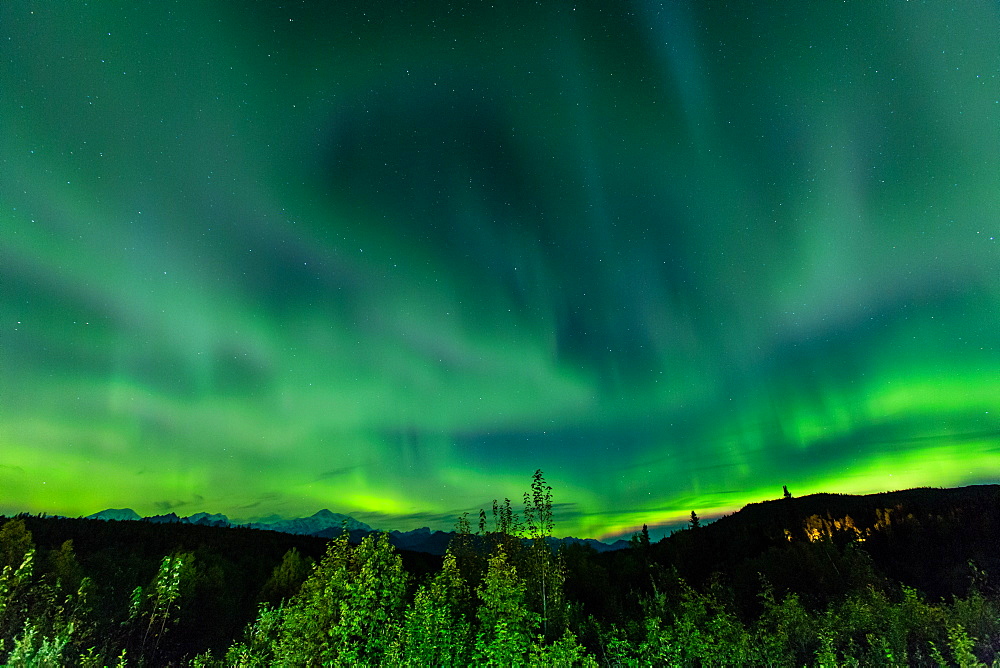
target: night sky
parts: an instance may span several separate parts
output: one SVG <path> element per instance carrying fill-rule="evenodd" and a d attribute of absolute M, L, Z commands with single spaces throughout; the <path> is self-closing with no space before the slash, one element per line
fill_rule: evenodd
<path fill-rule="evenodd" d="M 681 521 L 693 510 L 708 518 L 789 491 L 859 493 L 1000 481 L 1000 6 L 995 2 L 553 2 L 529 3 L 141 1 L 46 2 L 3 0 L 0 11 L 0 512 L 88 513 L 129 506 L 142 514 L 220 512 L 237 519 L 304 516 L 326 507 L 386 529 L 450 528 L 458 514 L 522 495 L 539 467 L 555 490 L 557 534 L 602 537 Z"/>

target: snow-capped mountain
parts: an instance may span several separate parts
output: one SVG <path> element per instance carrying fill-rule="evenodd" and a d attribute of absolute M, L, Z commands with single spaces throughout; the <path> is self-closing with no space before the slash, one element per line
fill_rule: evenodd
<path fill-rule="evenodd" d="M 312 535 L 330 529 L 338 530 L 345 527 L 349 531 L 359 530 L 366 531 L 373 531 L 372 527 L 349 516 L 324 509 L 307 518 L 299 518 L 287 520 L 278 520 L 263 522 L 256 522 L 245 525 L 251 528 L 264 529 L 294 534 Z"/>
<path fill-rule="evenodd" d="M 86 519 L 115 520 L 139 520 L 143 518 L 131 508 L 125 508 L 123 509 L 107 509 L 93 514 L 86 517 Z"/>
<path fill-rule="evenodd" d="M 131 509 L 108 509 L 90 515 L 85 519 L 122 520 L 142 520 L 155 523 L 175 523 L 230 527 L 240 526 L 258 529 L 270 530 L 293 534 L 312 535 L 326 531 L 336 533 L 344 527 L 349 531 L 360 531 L 369 532 L 373 531 L 372 527 L 349 516 L 323 509 L 306 518 L 284 519 L 277 517 L 271 517 L 250 523 L 235 523 L 223 514 L 212 514 L 200 512 L 187 517 L 181 517 L 174 513 L 142 517 Z"/>
<path fill-rule="evenodd" d="M 228 517 L 222 514 L 211 514 L 200 512 L 186 518 L 191 524 L 199 524 L 211 526 L 233 526 Z"/>

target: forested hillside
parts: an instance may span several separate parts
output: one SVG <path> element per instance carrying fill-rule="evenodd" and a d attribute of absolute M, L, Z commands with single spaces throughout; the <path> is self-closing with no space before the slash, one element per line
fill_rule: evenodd
<path fill-rule="evenodd" d="M 587 666 L 704 665 L 1000 665 L 1000 486 L 981 486 L 949 490 L 921 489 L 866 496 L 817 495 L 752 504 L 735 514 L 704 525 L 693 512 L 689 527 L 653 544 L 644 530 L 634 536 L 629 549 L 601 554 L 584 545 L 550 546 L 545 539 L 554 533 L 551 490 L 537 471 L 522 507 L 498 502 L 475 527 L 463 516 L 445 557 L 397 551 L 383 535 L 370 535 L 354 546 L 346 534 L 330 540 L 247 529 L 21 516 L 0 522 L 0 662 L 15 666 L 582 665 Z"/>

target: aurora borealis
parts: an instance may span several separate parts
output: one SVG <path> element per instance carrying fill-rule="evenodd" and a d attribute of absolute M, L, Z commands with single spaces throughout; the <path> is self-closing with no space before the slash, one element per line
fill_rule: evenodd
<path fill-rule="evenodd" d="M 0 512 L 86 513 L 128 506 L 143 514 L 221 512 L 238 519 L 307 515 L 326 507 L 383 528 L 452 527 L 458 514 L 523 494 L 538 467 L 554 488 L 558 533 L 597 537 L 727 512 L 782 491 L 863 493 L 917 486 L 950 486 L 1000 480 L 1000 158 L 1000 7 L 994 2 L 554 2 L 505 4 L 424 2 L 6 2 L 0 11 Z"/>

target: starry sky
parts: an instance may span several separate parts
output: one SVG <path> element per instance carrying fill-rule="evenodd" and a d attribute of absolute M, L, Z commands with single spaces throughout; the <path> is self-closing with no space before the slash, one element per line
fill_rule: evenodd
<path fill-rule="evenodd" d="M 555 490 L 557 534 L 599 537 L 626 534 L 647 522 L 655 535 L 690 515 L 715 516 L 781 493 L 864 493 L 919 486 L 949 486 L 1000 481 L 1000 32 L 997 2 L 653 2 L 265 2 L 152 0 L 83 2 L 3 1 L 0 12 L 0 512 L 85 513 L 130 506 L 142 514 L 220 512 L 237 519 L 304 516 L 326 507 L 385 529 L 451 528 L 458 514 L 522 495 L 539 467 Z"/>

